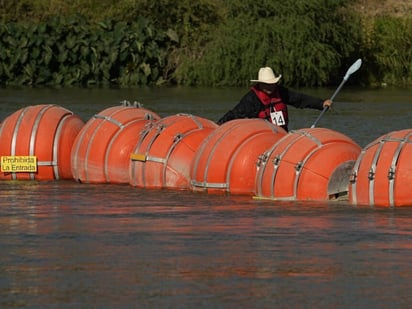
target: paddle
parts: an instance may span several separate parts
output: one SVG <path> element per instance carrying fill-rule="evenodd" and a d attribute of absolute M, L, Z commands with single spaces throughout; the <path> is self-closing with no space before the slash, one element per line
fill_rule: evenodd
<path fill-rule="evenodd" d="M 349 69 L 347 71 L 342 81 L 330 99 L 332 101 L 333 101 L 335 97 L 342 87 L 347 80 L 349 79 L 350 75 L 357 71 L 360 67 L 362 63 L 362 61 L 363 60 L 359 59 L 354 63 L 353 63 Z M 329 108 L 329 106 L 325 106 L 324 108 L 316 120 L 311 127 L 312 128 L 314 128 L 317 124 L 323 115 Z"/>

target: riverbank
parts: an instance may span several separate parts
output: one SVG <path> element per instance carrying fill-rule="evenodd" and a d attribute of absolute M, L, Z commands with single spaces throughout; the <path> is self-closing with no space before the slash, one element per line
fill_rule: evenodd
<path fill-rule="evenodd" d="M 382 86 L 389 85 L 412 86 L 412 70 L 409 65 L 412 61 L 412 4 L 408 1 L 382 1 L 360 0 L 355 2 L 342 0 L 320 6 L 312 1 L 304 1 L 298 6 L 291 0 L 280 3 L 231 0 L 222 3 L 216 0 L 205 0 L 188 4 L 169 0 L 157 2 L 120 0 L 115 5 L 108 1 L 75 1 L 68 5 L 63 1 L 23 0 L 16 4 L 0 2 L 0 43 L 3 47 L 0 53 L 0 85 L 74 85 L 109 84 L 122 86 L 167 84 L 193 86 L 245 86 L 258 67 L 268 65 L 283 75 L 282 82 L 288 85 L 314 87 L 336 85 L 340 80 L 342 74 L 355 59 L 363 58 L 363 69 L 354 77 L 356 84 Z"/>

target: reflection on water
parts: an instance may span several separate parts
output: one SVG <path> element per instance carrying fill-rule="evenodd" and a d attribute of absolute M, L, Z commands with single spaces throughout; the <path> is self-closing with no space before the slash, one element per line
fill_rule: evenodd
<path fill-rule="evenodd" d="M 126 185 L 89 185 L 68 181 L 47 182 L 3 181 L 0 185 L 0 308 L 36 307 L 75 308 L 107 307 L 188 308 L 198 307 L 217 308 L 386 308 L 391 307 L 407 308 L 412 304 L 410 267 L 412 251 L 412 210 L 358 207 L 342 202 L 277 202 L 253 199 L 248 196 L 224 196 L 182 191 L 137 189 Z M 215 120 L 237 101 L 245 89 L 188 89 L 176 88 L 154 89 L 0 89 L 0 120 L 26 105 L 55 103 L 72 110 L 86 120 L 96 113 L 125 99 L 138 100 L 162 116 L 181 112 L 190 113 Z M 378 91 L 346 89 L 340 95 L 333 111 L 326 114 L 319 124 L 347 134 L 363 145 L 392 130 L 409 128 L 411 116 L 411 91 Z M 298 111 L 291 109 L 292 129 L 310 126 L 318 115 L 318 111 Z M 326 97 L 334 90 L 320 89 L 311 92 Z"/>
<path fill-rule="evenodd" d="M 2 252 L 0 259 L 0 307 L 42 307 L 46 306 L 95 307 L 190 307 L 197 306 L 257 308 L 290 307 L 345 307 L 382 308 L 410 305 L 410 273 L 412 224 L 411 211 L 407 209 L 359 208 L 343 203 L 279 202 L 255 200 L 245 196 L 228 196 L 179 191 L 137 189 L 124 185 L 86 185 L 69 181 L 49 182 L 16 182 L 6 181 L 0 183 L 2 198 L 0 204 L 0 241 Z"/>

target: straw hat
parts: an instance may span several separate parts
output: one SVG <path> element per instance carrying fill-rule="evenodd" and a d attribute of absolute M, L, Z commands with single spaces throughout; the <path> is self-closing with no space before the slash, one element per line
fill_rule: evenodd
<path fill-rule="evenodd" d="M 273 71 L 270 67 L 262 67 L 264 68 L 260 68 L 258 74 L 258 79 L 256 80 L 249 80 L 252 82 L 264 83 L 269 84 L 275 84 L 280 80 L 281 76 L 282 75 L 280 75 L 276 77 Z"/>

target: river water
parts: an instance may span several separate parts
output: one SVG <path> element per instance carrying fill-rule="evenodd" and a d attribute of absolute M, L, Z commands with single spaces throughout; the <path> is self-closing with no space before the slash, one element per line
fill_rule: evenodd
<path fill-rule="evenodd" d="M 318 308 L 409 308 L 412 304 L 412 208 L 355 207 L 344 202 L 287 202 L 255 200 L 244 196 L 226 196 L 183 191 L 138 189 L 125 185 L 102 185 L 80 184 L 73 181 L 38 182 L 32 181 L 1 181 L 0 186 L 0 308 Z M 0 88 L 0 121 L 23 106 L 41 104 L 56 104 L 72 110 L 86 121 L 95 114 L 124 100 L 137 101 L 162 116 L 178 113 L 187 113 L 216 120 L 242 96 L 246 89 L 162 88 L 108 89 L 60 89 Z M 359 89 L 346 87 L 339 95 L 333 109 L 324 115 L 318 125 L 347 134 L 363 147 L 376 138 L 391 131 L 412 128 L 412 91 L 407 89 Z M 309 128 L 320 111 L 292 109 L 290 129 Z M 318 89 L 305 92 L 327 98 L 335 89 Z"/>

